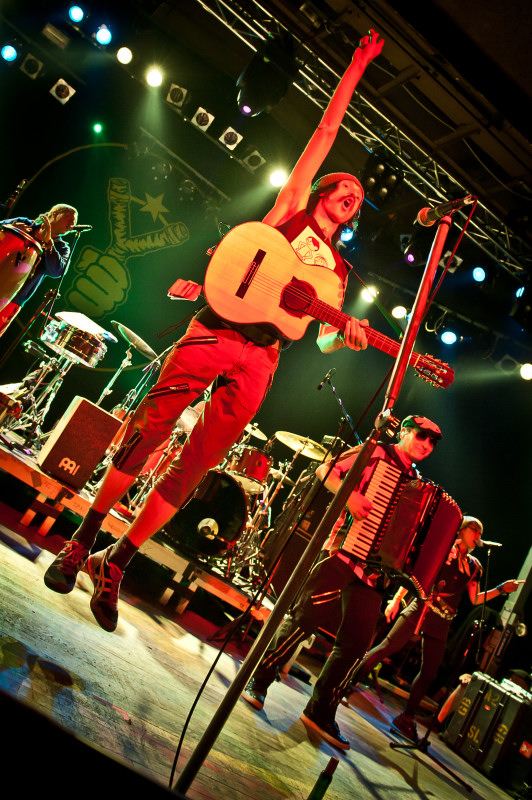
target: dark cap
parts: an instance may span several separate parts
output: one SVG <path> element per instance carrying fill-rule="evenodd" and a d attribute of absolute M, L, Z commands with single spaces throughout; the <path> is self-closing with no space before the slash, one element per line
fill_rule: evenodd
<path fill-rule="evenodd" d="M 430 432 L 438 439 L 442 439 L 442 434 L 438 425 L 426 417 L 415 415 L 409 415 L 401 422 L 401 428 L 410 427 L 416 428 L 416 429 Z"/>

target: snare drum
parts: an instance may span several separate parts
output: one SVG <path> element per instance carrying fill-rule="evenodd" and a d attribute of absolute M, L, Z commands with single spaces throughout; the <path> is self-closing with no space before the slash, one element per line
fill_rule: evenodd
<path fill-rule="evenodd" d="M 0 310 L 6 307 L 22 287 L 31 274 L 36 263 L 42 254 L 42 245 L 23 230 L 12 224 L 2 224 L 0 228 Z"/>
<path fill-rule="evenodd" d="M 213 556 L 223 556 L 239 538 L 248 520 L 248 509 L 246 495 L 234 478 L 221 471 L 210 470 L 200 484 L 193 497 L 172 519 L 165 528 L 169 537 L 184 554 L 191 553 Z"/>
<path fill-rule="evenodd" d="M 227 471 L 235 477 L 245 491 L 252 493 L 259 492 L 267 478 L 269 470 L 274 460 L 258 448 L 248 447 L 236 449 L 227 467 Z"/>
<path fill-rule="evenodd" d="M 95 367 L 104 356 L 107 351 L 107 346 L 97 335 L 79 329 L 62 320 L 51 319 L 46 325 L 40 337 L 41 341 L 62 356 L 66 356 L 77 363 L 90 367 Z"/>

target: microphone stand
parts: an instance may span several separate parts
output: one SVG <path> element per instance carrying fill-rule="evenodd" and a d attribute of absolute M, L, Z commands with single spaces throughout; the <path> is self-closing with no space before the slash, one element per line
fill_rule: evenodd
<path fill-rule="evenodd" d="M 175 793 L 186 793 L 219 735 L 226 721 L 266 650 L 305 579 L 352 492 L 358 483 L 380 438 L 385 434 L 392 437 L 400 422 L 392 414 L 395 401 L 399 393 L 425 311 L 429 295 L 452 221 L 451 216 L 444 216 L 439 223 L 412 311 L 387 388 L 384 406 L 375 421 L 375 426 L 361 448 L 338 492 L 334 497 L 273 609 L 208 725 L 172 788 Z"/>
<path fill-rule="evenodd" d="M 331 381 L 329 376 L 324 379 L 324 383 L 328 384 L 330 387 L 334 397 L 340 408 L 342 413 L 342 420 L 347 421 L 350 427 L 356 438 L 358 444 L 362 444 L 362 441 L 355 429 L 354 424 L 351 417 L 346 410 L 346 409 L 341 398 L 338 394 L 336 388 Z"/>

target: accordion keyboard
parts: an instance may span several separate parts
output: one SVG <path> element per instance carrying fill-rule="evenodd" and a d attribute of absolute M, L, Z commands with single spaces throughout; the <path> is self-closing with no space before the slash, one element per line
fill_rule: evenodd
<path fill-rule="evenodd" d="M 365 497 L 371 501 L 373 506 L 367 517 L 353 523 L 342 545 L 343 550 L 361 559 L 365 560 L 376 546 L 389 518 L 393 512 L 400 490 L 404 483 L 411 479 L 398 467 L 383 460 L 378 460 L 364 492 Z"/>

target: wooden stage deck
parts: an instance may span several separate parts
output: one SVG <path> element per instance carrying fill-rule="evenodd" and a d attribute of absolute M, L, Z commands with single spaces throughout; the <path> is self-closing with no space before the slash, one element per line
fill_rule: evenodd
<path fill-rule="evenodd" d="M 209 638 L 217 626 L 189 610 L 178 617 L 163 606 L 124 592 L 119 602 L 120 620 L 115 634 L 106 633 L 97 626 L 89 609 L 90 581 L 83 572 L 75 590 L 68 596 L 57 595 L 44 588 L 43 574 L 61 543 L 53 531 L 42 537 L 33 526 L 21 527 L 15 512 L 5 504 L 0 509 L 0 700 L 2 704 L 4 773 L 15 776 L 18 794 L 29 795 L 37 790 L 72 796 L 84 791 L 112 798 L 117 790 L 130 796 L 152 797 L 168 791 L 172 765 L 183 727 L 201 686 L 219 651 Z M 338 713 L 339 725 L 353 746 L 343 754 L 308 733 L 299 718 L 312 686 L 291 676 L 271 687 L 264 710 L 258 713 L 239 700 L 185 796 L 199 800 L 305 800 L 332 755 L 340 761 L 326 796 L 327 800 L 454 800 L 461 797 L 507 800 L 508 794 L 448 748 L 440 738 L 432 736 L 428 754 L 390 749 L 389 723 L 400 707 L 400 699 L 385 692 L 381 701 L 371 689 L 355 692 Z M 244 645 L 237 642 L 221 655 L 189 721 L 176 770 L 179 774 L 220 703 L 246 652 Z M 470 793 L 429 757 L 430 752 L 473 787 Z M 314 676 L 321 665 L 307 654 L 299 662 Z M 62 726 L 59 730 L 46 725 L 48 719 Z"/>

